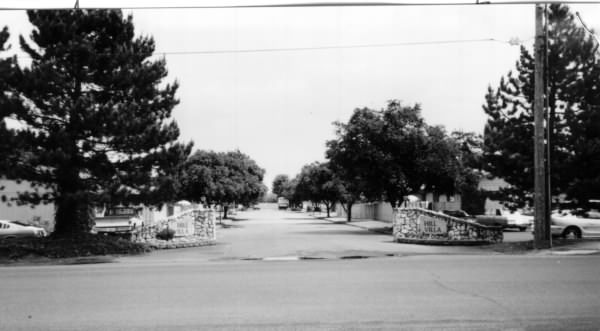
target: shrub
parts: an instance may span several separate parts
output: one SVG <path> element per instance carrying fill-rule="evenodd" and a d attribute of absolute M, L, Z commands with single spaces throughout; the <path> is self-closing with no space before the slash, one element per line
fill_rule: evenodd
<path fill-rule="evenodd" d="M 73 238 L 57 238 L 52 236 L 43 238 L 26 238 L 0 241 L 0 257 L 14 259 L 19 259 L 29 256 L 33 256 L 53 258 L 59 258 L 80 257 L 98 255 L 129 254 L 138 254 L 146 252 L 150 250 L 146 245 L 139 243 L 134 243 L 129 240 L 117 237 L 91 234 L 87 234 Z"/>
<path fill-rule="evenodd" d="M 158 239 L 165 240 L 169 240 L 173 239 L 176 231 L 170 228 L 164 228 L 156 234 L 156 238 Z"/>

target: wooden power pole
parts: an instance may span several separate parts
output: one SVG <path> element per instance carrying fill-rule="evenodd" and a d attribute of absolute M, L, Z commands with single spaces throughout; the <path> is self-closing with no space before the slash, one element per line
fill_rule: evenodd
<path fill-rule="evenodd" d="M 535 19 L 536 23 L 535 46 L 534 105 L 534 195 L 534 200 L 535 214 L 534 223 L 535 227 L 534 240 L 534 245 L 536 249 L 550 248 L 551 242 L 549 203 L 547 186 L 548 184 L 546 176 L 547 171 L 546 166 L 546 153 L 545 129 L 548 125 L 544 123 L 545 84 L 544 79 L 546 51 L 545 42 L 544 19 L 544 5 L 535 5 Z"/>

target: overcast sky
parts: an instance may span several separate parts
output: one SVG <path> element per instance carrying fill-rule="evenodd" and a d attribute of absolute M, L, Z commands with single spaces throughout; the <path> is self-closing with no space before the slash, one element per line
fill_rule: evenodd
<path fill-rule="evenodd" d="M 485 119 L 481 106 L 489 83 L 496 87 L 501 76 L 512 70 L 519 55 L 519 47 L 507 43 L 512 38 L 519 38 L 527 48 L 532 48 L 534 31 L 534 5 L 483 6 L 369 7 L 206 9 L 131 9 L 137 33 L 154 36 L 158 53 L 275 49 L 385 44 L 424 43 L 439 41 L 454 41 L 450 43 L 400 45 L 392 47 L 372 47 L 260 52 L 216 52 L 208 54 L 165 54 L 170 80 L 178 79 L 180 86 L 178 96 L 181 101 L 173 113 L 181 129 L 181 141 L 195 141 L 195 148 L 222 151 L 237 149 L 249 155 L 267 171 L 265 182 L 269 187 L 276 174 L 296 175 L 304 164 L 324 160 L 325 141 L 334 137 L 333 121 L 346 121 L 354 109 L 360 107 L 383 108 L 389 99 L 399 99 L 408 105 L 421 103 L 425 120 L 431 125 L 444 125 L 448 131 L 460 129 L 482 133 Z M 8 25 L 11 31 L 13 49 L 18 49 L 17 34 L 28 35 L 31 28 L 23 11 L 0 11 L 0 25 Z M 215 4 L 215 1 L 80 1 L 81 6 L 135 6 L 169 4 Z M 600 30 L 600 5 L 571 6 L 580 13 L 588 26 Z M 48 6 L 71 7 L 75 1 L 9 1 L 0 6 Z M 244 3 L 264 3 L 276 1 L 248 1 Z M 233 4 L 242 1 L 217 2 Z M 465 41 L 491 39 L 496 41 Z"/>

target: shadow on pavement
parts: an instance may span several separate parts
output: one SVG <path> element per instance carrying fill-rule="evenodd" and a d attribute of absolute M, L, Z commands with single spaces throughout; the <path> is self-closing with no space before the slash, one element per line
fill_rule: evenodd
<path fill-rule="evenodd" d="M 292 225 L 296 225 L 300 226 L 307 225 L 320 225 L 324 226 L 331 225 L 347 225 L 347 223 L 343 222 L 331 223 L 333 222 L 310 222 L 306 223 L 296 223 Z"/>
<path fill-rule="evenodd" d="M 229 218 L 231 219 L 227 219 L 234 222 L 243 221 L 248 221 L 251 219 L 245 218 Z"/>
<path fill-rule="evenodd" d="M 280 219 L 285 220 L 296 220 L 300 221 L 305 220 L 310 220 L 314 221 L 316 219 L 311 217 L 301 218 L 295 218 L 285 217 Z M 302 223 L 299 225 L 305 224 L 307 223 Z M 319 223 L 322 224 L 327 224 L 325 223 Z"/>
<path fill-rule="evenodd" d="M 315 234 L 324 235 L 362 235 L 360 236 L 369 235 L 380 235 L 382 234 L 368 231 L 354 230 L 350 229 L 344 230 L 332 230 L 322 229 L 324 230 L 308 231 L 304 231 L 294 232 L 297 234 L 307 234 L 311 235 Z"/>

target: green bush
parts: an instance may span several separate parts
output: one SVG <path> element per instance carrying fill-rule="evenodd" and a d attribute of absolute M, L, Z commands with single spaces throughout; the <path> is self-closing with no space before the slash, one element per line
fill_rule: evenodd
<path fill-rule="evenodd" d="M 171 240 L 173 239 L 175 234 L 175 230 L 170 228 L 164 228 L 156 234 L 156 238 L 158 239 L 165 240 Z"/>
<path fill-rule="evenodd" d="M 145 244 L 132 242 L 129 240 L 117 237 L 92 234 L 88 234 L 72 238 L 56 238 L 51 236 L 43 238 L 26 238 L 0 241 L 0 258 L 19 259 L 29 256 L 33 256 L 53 258 L 58 258 L 81 257 L 99 255 L 121 255 L 138 254 L 146 252 L 151 250 Z"/>

